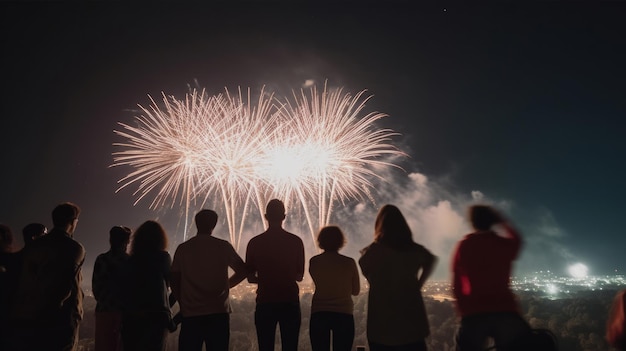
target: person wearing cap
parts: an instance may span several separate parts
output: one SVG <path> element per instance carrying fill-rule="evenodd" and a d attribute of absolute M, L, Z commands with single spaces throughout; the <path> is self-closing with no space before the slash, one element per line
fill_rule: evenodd
<path fill-rule="evenodd" d="M 254 237 L 249 241 L 246 252 L 246 264 L 248 272 L 248 282 L 258 284 L 256 301 L 255 320 L 259 351 L 274 351 L 276 325 L 280 328 L 282 351 L 298 351 L 298 339 L 301 322 L 301 312 L 299 300 L 299 287 L 297 283 L 303 280 L 305 262 L 304 255 L 304 247 L 301 238 L 283 229 L 282 224 L 286 217 L 284 203 L 277 199 L 273 199 L 267 204 L 265 216 L 269 228 L 264 232 Z"/>
<path fill-rule="evenodd" d="M 127 250 L 131 234 L 131 228 L 120 226 L 113 226 L 109 232 L 110 250 L 99 255 L 96 259 L 93 270 L 92 283 L 93 295 L 97 302 L 95 312 L 96 319 L 95 328 L 95 351 L 121 351 L 121 335 L 122 307 L 124 296 L 123 277 L 129 257 Z"/>

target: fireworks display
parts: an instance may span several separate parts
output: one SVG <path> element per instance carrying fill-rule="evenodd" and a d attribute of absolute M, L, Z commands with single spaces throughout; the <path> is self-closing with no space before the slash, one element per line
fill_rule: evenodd
<path fill-rule="evenodd" d="M 273 197 L 283 200 L 289 209 L 299 207 L 304 213 L 311 235 L 329 222 L 335 201 L 371 198 L 370 190 L 374 185 L 373 181 L 382 180 L 377 171 L 382 167 L 395 166 L 389 159 L 405 155 L 389 142 L 396 133 L 391 130 L 375 128 L 375 122 L 387 115 L 380 113 L 362 113 L 368 98 L 363 90 L 354 96 L 339 89 L 330 90 L 325 86 L 320 93 L 315 86 L 307 91 L 293 92 L 292 98 L 278 98 L 262 89 L 255 100 L 250 92 L 233 94 L 226 90 L 221 94 L 210 96 L 204 91 L 193 90 L 182 99 L 163 95 L 161 105 L 150 97 L 151 105 L 147 108 L 139 106 L 141 114 L 135 117 L 136 126 L 120 123 L 121 129 L 113 131 L 125 141 L 113 144 L 120 150 L 113 153 L 113 166 L 130 166 L 132 171 L 120 180 L 120 190 L 135 184 L 136 204 L 151 193 L 153 197 L 150 207 L 154 209 L 168 205 L 173 208 L 177 203 L 185 208 L 185 234 L 187 230 L 190 207 L 197 205 L 203 206 L 209 198 L 217 199 L 226 215 L 231 243 L 239 250 L 247 214 L 258 211 L 262 222 L 266 202 Z"/>

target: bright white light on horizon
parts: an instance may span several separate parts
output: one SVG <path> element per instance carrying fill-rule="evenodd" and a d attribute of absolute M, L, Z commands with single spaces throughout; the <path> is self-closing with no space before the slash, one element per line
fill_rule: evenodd
<path fill-rule="evenodd" d="M 574 264 L 569 266 L 568 269 L 569 274 L 574 278 L 581 279 L 587 277 L 588 273 L 588 268 L 585 264 L 581 263 L 576 263 Z"/>
<path fill-rule="evenodd" d="M 547 292 L 551 295 L 557 294 L 558 293 L 558 289 L 555 285 L 551 284 L 549 284 L 545 287 L 547 288 Z"/>

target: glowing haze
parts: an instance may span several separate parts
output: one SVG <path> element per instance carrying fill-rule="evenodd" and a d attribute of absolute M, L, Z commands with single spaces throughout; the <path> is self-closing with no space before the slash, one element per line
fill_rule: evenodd
<path fill-rule="evenodd" d="M 193 90 L 181 99 L 163 94 L 161 104 L 150 97 L 150 107 L 139 106 L 141 114 L 135 117 L 136 126 L 120 123 L 122 130 L 113 131 L 124 140 L 113 144 L 120 150 L 114 152 L 113 166 L 130 166 L 130 173 L 121 179 L 119 190 L 135 185 L 136 204 L 149 195 L 153 196 L 150 208 L 157 208 L 170 204 L 170 208 L 179 203 L 185 207 L 185 234 L 187 229 L 191 205 L 204 205 L 211 196 L 218 199 L 226 215 L 231 243 L 238 249 L 248 214 L 257 212 L 262 222 L 265 203 L 272 197 L 283 199 L 288 207 L 300 207 L 306 219 L 312 237 L 321 226 L 328 225 L 335 201 L 371 199 L 370 189 L 384 179 L 379 174 L 382 169 L 395 166 L 389 159 L 405 155 L 389 142 L 397 134 L 391 130 L 377 128 L 374 123 L 387 115 L 377 112 L 363 113 L 367 99 L 362 91 L 355 95 L 325 86 L 320 93 L 314 85 L 307 91 L 293 92 L 293 98 L 278 98 L 262 89 L 255 100 L 249 91 L 244 95 L 240 89 L 236 95 L 226 93 L 211 96 L 204 91 Z"/>

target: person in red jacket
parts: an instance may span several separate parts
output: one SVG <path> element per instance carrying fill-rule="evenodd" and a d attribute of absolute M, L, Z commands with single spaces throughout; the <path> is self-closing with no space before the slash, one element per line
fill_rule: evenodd
<path fill-rule="evenodd" d="M 462 351 L 484 350 L 488 338 L 492 338 L 499 350 L 511 350 L 530 331 L 530 327 L 522 317 L 515 297 L 510 288 L 510 279 L 513 261 L 517 258 L 522 244 L 520 235 L 502 215 L 490 206 L 474 205 L 469 208 L 468 215 L 475 232 L 466 235 L 458 244 L 454 253 L 452 265 L 453 281 L 453 292 L 456 299 L 456 310 L 462 321 L 456 336 L 457 350 Z M 496 225 L 503 229 L 501 234 L 493 229 Z"/>

